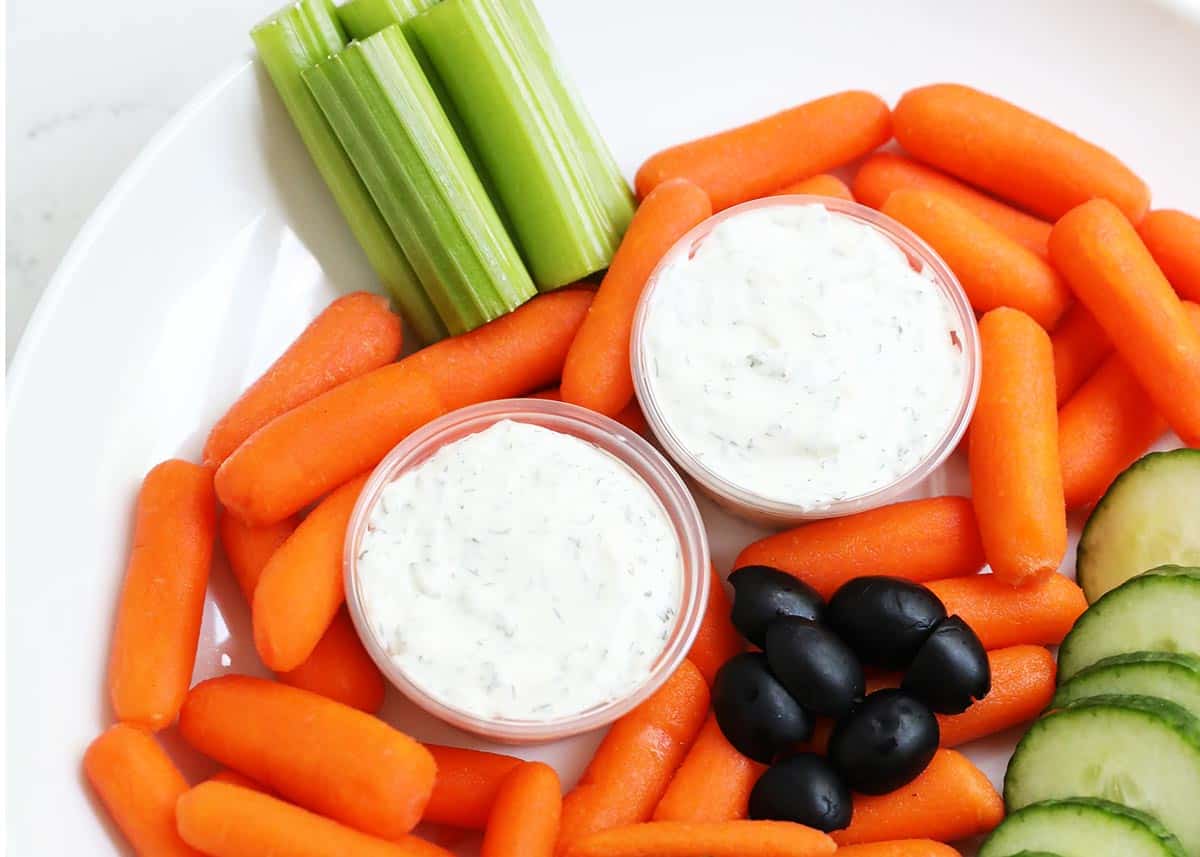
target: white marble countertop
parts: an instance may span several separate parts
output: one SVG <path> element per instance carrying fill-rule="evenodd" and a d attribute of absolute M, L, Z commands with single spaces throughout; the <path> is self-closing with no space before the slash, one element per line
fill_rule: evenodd
<path fill-rule="evenodd" d="M 48 6 L 43 0 L 8 0 L 8 84 L 7 147 L 8 195 L 6 355 L 11 357 L 34 305 L 76 233 L 113 183 L 155 131 L 207 81 L 249 51 L 248 29 L 282 0 L 109 0 L 60 0 Z M 1199 11 L 1200 0 L 1159 0 Z"/>

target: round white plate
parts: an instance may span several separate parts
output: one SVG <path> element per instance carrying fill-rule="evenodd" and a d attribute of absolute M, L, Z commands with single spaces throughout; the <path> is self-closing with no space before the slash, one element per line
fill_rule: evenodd
<path fill-rule="evenodd" d="M 372 286 L 372 278 L 262 73 L 246 61 L 214 83 L 164 129 L 118 184 L 77 239 L 31 322 L 8 379 L 8 845 L 15 856 L 128 853 L 81 781 L 80 757 L 88 742 L 110 722 L 103 675 L 111 621 L 128 545 L 131 507 L 141 476 L 169 456 L 196 457 L 209 425 L 323 305 L 338 293 Z M 936 0 L 902 3 L 696 2 L 692 0 L 610 0 L 602 5 L 546 0 L 543 11 L 564 61 L 629 175 L 645 155 L 665 145 L 844 88 L 868 88 L 892 99 L 909 86 L 940 80 L 964 81 L 1008 97 L 1112 148 L 1152 184 L 1158 204 L 1200 208 L 1200 110 L 1200 23 L 1166 7 L 1133 1 L 981 4 Z M 249 644 L 247 612 L 225 568 L 215 568 L 195 677 L 261 669 Z M 385 715 L 423 739 L 477 745 L 392 697 Z M 522 752 L 556 763 L 568 784 L 578 775 L 599 735 Z M 708 509 L 716 559 L 723 569 L 756 531 Z M 1014 734 L 970 750 L 998 782 Z M 166 737 L 191 776 L 211 769 Z M 954 464 L 929 491 L 965 490 Z M 253 21 L 230 20 L 230 28 L 247 29 Z"/>

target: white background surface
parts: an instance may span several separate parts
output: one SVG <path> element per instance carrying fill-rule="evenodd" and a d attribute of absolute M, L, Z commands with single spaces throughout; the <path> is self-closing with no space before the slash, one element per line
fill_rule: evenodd
<path fill-rule="evenodd" d="M 8 195 L 6 356 L 11 356 L 38 297 L 82 223 L 150 136 L 206 82 L 250 47 L 246 34 L 250 24 L 274 9 L 283 0 L 53 0 L 8 0 L 9 95 L 7 141 Z M 1043 0 L 1045 6 L 1103 18 L 1103 7 L 1125 6 L 1115 0 Z M 1136 46 L 1112 59 L 1122 62 L 1153 62 L 1152 46 Z M 1181 96 L 1180 109 L 1195 109 L 1200 80 Z M 541 5 L 566 9 L 585 0 L 541 0 Z M 1200 0 L 1175 0 L 1175 4 L 1200 15 Z M 589 6 L 589 14 L 606 15 L 603 7 Z M 796 48 L 801 51 L 806 35 L 797 32 Z M 1154 0 L 1144 0 L 1149 15 L 1155 15 Z M 1030 5 L 1038 0 L 1019 0 L 1015 5 Z M 1076 35 L 1065 31 L 1059 36 L 1069 40 Z M 702 6 L 719 0 L 694 0 Z M 1015 62 L 1021 46 L 1013 45 Z M 644 0 L 648 6 L 664 0 Z M 746 8 L 760 4 L 746 0 Z"/>

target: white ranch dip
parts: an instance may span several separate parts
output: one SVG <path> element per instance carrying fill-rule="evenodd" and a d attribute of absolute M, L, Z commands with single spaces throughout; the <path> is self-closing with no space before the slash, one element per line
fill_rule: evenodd
<path fill-rule="evenodd" d="M 676 440 L 715 475 L 752 494 L 814 510 L 886 486 L 916 467 L 949 428 L 966 383 L 961 331 L 951 303 L 929 275 L 914 271 L 902 250 L 873 228 L 818 205 L 787 205 L 747 210 L 718 224 L 689 258 L 682 256 L 665 268 L 647 307 L 645 327 L 646 384 Z"/>
<path fill-rule="evenodd" d="M 651 489 L 623 462 L 584 440 L 534 425 L 504 420 L 452 443 L 387 486 L 371 513 L 357 563 L 366 618 L 408 679 L 443 704 L 482 718 L 544 721 L 571 715 L 630 694 L 647 678 L 674 625 L 681 598 L 683 567 L 678 538 L 665 510 Z"/>

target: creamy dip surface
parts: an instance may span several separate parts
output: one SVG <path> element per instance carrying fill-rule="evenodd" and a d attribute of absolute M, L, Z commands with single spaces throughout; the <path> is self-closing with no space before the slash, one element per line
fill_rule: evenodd
<path fill-rule="evenodd" d="M 663 506 L 649 487 L 622 461 L 582 439 L 526 423 L 504 421 L 451 443 L 386 486 L 372 512 L 360 549 L 358 570 L 366 619 L 408 679 L 441 703 L 480 718 L 551 721 L 629 695 L 647 678 L 675 623 L 681 599 L 683 565 L 679 540 Z"/>
<path fill-rule="evenodd" d="M 884 487 L 915 468 L 950 427 L 967 382 L 961 330 L 951 302 L 928 273 L 915 271 L 900 248 L 873 227 L 815 205 L 784 205 L 747 210 L 719 223 L 689 256 L 681 256 L 664 269 L 647 306 L 643 349 L 647 387 L 676 440 L 713 474 L 742 489 L 768 499 L 813 510 Z"/>

